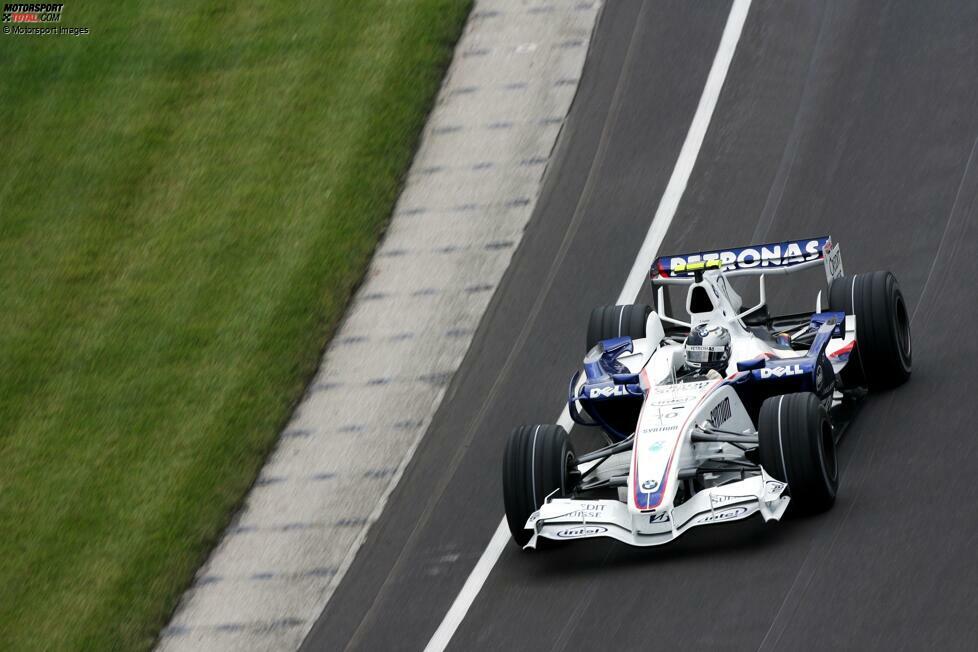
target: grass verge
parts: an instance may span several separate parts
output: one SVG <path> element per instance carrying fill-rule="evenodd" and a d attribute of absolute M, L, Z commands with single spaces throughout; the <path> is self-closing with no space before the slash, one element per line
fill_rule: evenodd
<path fill-rule="evenodd" d="M 253 480 L 305 385 L 384 227 L 469 5 L 468 0 L 328 0 L 310 3 L 151 2 L 67 4 L 61 24 L 91 28 L 86 37 L 0 35 L 0 123 L 5 131 L 0 153 L 0 637 L 0 649 L 147 649 Z"/>

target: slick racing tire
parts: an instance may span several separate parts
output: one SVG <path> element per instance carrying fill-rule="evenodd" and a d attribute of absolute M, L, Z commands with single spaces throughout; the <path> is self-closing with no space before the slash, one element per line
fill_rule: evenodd
<path fill-rule="evenodd" d="M 816 513 L 829 509 L 834 502 L 838 486 L 838 465 L 832 427 L 826 410 L 813 393 L 797 393 L 767 398 L 762 405 L 758 421 L 759 457 L 761 464 L 768 474 L 788 484 L 787 491 L 791 498 L 789 507 L 797 513 Z"/>
<path fill-rule="evenodd" d="M 592 310 L 588 324 L 586 352 L 591 350 L 601 340 L 628 336 L 634 339 L 641 339 L 646 337 L 646 323 L 652 309 L 649 305 L 641 304 L 631 304 L 627 305 L 605 306 L 596 307 Z"/>
<path fill-rule="evenodd" d="M 884 271 L 834 279 L 829 289 L 829 304 L 832 311 L 843 311 L 856 317 L 856 337 L 855 358 L 844 369 L 842 380 L 845 385 L 864 385 L 873 390 L 895 387 L 907 381 L 912 371 L 912 357 L 910 320 L 905 301 L 897 281 L 892 273 Z"/>
<path fill-rule="evenodd" d="M 514 540 L 521 547 L 526 545 L 533 533 L 525 527 L 529 517 L 543 505 L 548 496 L 565 497 L 572 489 L 571 472 L 576 470 L 576 456 L 566 431 L 558 425 L 520 426 L 512 431 L 506 446 L 503 463 L 503 489 L 506 518 Z"/>

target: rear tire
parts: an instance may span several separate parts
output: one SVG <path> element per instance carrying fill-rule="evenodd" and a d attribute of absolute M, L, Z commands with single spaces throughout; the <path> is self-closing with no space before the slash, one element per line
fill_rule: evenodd
<path fill-rule="evenodd" d="M 522 547 L 528 543 L 533 533 L 524 527 L 529 517 L 543 505 L 546 498 L 556 490 L 555 498 L 566 496 L 573 488 L 570 475 L 576 466 L 576 456 L 566 431 L 559 425 L 520 426 L 513 430 L 506 445 L 503 463 L 503 489 L 505 509 L 508 524 L 515 542 Z"/>
<path fill-rule="evenodd" d="M 636 339 L 642 339 L 646 337 L 646 326 L 647 320 L 652 310 L 651 306 L 644 304 L 630 304 L 626 305 L 602 306 L 594 308 L 591 313 L 588 326 L 586 351 L 590 351 L 599 341 L 609 339 L 626 336 Z"/>
<path fill-rule="evenodd" d="M 877 271 L 872 273 L 834 279 L 829 289 L 829 306 L 832 311 L 842 311 L 856 316 L 856 359 L 850 361 L 843 372 L 843 382 L 847 385 L 864 385 L 874 390 L 894 387 L 906 382 L 912 372 L 912 356 L 910 322 L 906 304 L 896 279 L 891 272 Z"/>
<path fill-rule="evenodd" d="M 838 465 L 831 423 L 826 410 L 813 393 L 798 393 L 768 398 L 762 403 L 758 424 L 760 462 L 766 472 L 773 477 L 787 483 L 792 510 L 803 513 L 815 513 L 827 510 L 834 504 L 838 486 Z"/>

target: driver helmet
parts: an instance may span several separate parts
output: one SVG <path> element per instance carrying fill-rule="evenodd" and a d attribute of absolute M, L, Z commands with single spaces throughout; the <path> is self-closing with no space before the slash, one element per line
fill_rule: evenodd
<path fill-rule="evenodd" d="M 688 368 L 705 372 L 711 369 L 724 373 L 729 361 L 731 350 L 731 338 L 727 329 L 721 326 L 713 326 L 699 325 L 694 327 L 686 339 L 684 347 L 685 363 Z"/>

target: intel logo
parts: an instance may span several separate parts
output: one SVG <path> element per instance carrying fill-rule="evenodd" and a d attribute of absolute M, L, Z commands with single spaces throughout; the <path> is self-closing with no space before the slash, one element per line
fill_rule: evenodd
<path fill-rule="evenodd" d="M 706 523 L 730 520 L 736 519 L 745 515 L 748 511 L 748 507 L 737 507 L 715 512 L 700 519 L 699 523 Z"/>
<path fill-rule="evenodd" d="M 600 526 L 584 526 L 580 527 L 570 528 L 559 531 L 555 535 L 560 538 L 576 538 L 593 536 L 605 533 L 608 531 L 606 527 Z"/>

